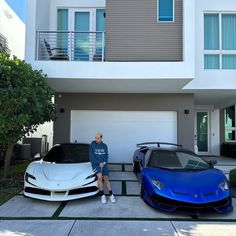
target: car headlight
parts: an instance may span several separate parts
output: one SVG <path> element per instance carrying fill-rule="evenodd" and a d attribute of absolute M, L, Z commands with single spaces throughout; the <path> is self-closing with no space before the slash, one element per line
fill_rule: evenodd
<path fill-rule="evenodd" d="M 219 188 L 223 191 L 228 191 L 229 189 L 229 187 L 227 181 L 224 181 L 219 184 Z"/>
<path fill-rule="evenodd" d="M 36 180 L 36 177 L 26 172 L 25 175 L 25 181 L 29 183 L 29 184 L 33 184 L 30 182 L 30 179 Z"/>
<path fill-rule="evenodd" d="M 151 180 L 153 184 L 158 190 L 162 190 L 164 188 L 164 184 L 158 180 L 153 178 Z"/>

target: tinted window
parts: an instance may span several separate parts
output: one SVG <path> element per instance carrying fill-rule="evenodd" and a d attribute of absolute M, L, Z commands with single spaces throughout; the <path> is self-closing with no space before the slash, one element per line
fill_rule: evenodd
<path fill-rule="evenodd" d="M 158 12 L 159 18 L 158 16 L 159 21 L 168 22 L 172 22 L 174 17 L 173 18 L 174 14 L 174 0 L 158 0 L 159 11 Z"/>
<path fill-rule="evenodd" d="M 63 163 L 80 163 L 89 162 L 89 145 L 87 144 L 64 144 L 62 145 L 54 146 L 45 156 L 43 159 L 43 160 L 48 162 Z"/>
<path fill-rule="evenodd" d="M 190 152 L 178 151 L 158 150 L 154 150 L 151 155 L 147 166 L 149 167 L 160 168 L 174 169 L 185 170 L 200 170 L 210 168 L 209 164 L 193 153 Z"/>

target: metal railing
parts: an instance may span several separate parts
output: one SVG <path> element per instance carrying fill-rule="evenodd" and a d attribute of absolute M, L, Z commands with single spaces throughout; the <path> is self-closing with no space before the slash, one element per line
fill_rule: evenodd
<path fill-rule="evenodd" d="M 8 45 L 7 38 L 3 35 L 0 33 L 0 52 L 6 53 L 6 54 L 10 55 L 11 51 L 9 50 Z"/>
<path fill-rule="evenodd" d="M 80 61 L 104 61 L 105 36 L 105 32 L 88 32 L 66 31 L 37 31 L 36 60 L 57 60 Z"/>

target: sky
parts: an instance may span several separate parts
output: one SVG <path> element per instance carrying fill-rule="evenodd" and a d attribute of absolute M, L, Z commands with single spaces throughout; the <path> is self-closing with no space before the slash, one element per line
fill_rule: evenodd
<path fill-rule="evenodd" d="M 26 16 L 26 0 L 6 0 L 7 2 L 16 13 L 21 19 L 25 24 Z"/>

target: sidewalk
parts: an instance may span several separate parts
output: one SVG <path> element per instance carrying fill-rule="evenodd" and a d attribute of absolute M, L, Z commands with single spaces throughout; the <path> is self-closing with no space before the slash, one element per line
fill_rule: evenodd
<path fill-rule="evenodd" d="M 90 236 L 141 236 L 145 235 L 150 236 L 196 236 L 236 236 L 236 222 L 202 222 L 180 221 L 124 221 L 102 220 L 10 220 L 2 220 L 0 223 L 0 236 L 23 236 L 21 235 L 29 236 L 49 236 L 53 235 L 58 236 L 79 236 L 77 235 Z"/>

